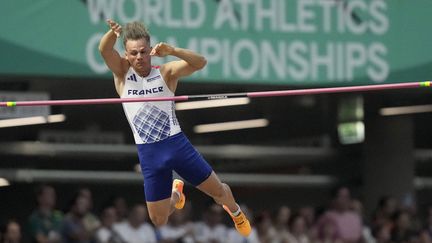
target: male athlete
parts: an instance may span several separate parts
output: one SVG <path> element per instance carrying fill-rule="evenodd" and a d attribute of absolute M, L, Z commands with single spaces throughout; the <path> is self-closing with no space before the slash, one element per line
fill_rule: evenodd
<path fill-rule="evenodd" d="M 137 146 L 144 182 L 144 190 L 150 217 L 155 226 L 160 226 L 166 224 L 169 216 L 175 209 L 182 209 L 185 202 L 185 196 L 183 192 L 183 180 L 173 180 L 172 171 L 176 171 L 181 177 L 211 197 L 226 210 L 233 220 L 237 231 L 244 236 L 248 236 L 251 231 L 250 223 L 236 202 L 228 185 L 221 182 L 210 166 L 191 144 L 181 130 L 175 114 L 175 105 L 173 101 L 158 102 L 124 103 L 123 107 L 133 133 Z M 110 30 L 101 38 L 99 49 L 106 64 L 113 73 L 115 86 L 117 92 L 121 98 L 144 97 L 173 97 L 179 80 L 201 69 L 206 65 L 206 59 L 193 51 L 171 46 L 165 43 L 160 43 L 152 48 L 150 44 L 150 36 L 144 25 L 138 22 L 127 23 L 123 31 L 121 25 L 111 20 L 107 20 Z M 165 63 L 159 67 L 151 66 L 151 56 L 164 57 L 168 55 L 175 56 L 180 60 Z M 117 38 L 122 34 L 125 51 L 124 58 L 113 48 Z"/>

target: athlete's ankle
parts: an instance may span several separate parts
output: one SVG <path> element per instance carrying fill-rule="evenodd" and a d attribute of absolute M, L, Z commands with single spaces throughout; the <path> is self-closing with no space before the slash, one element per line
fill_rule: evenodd
<path fill-rule="evenodd" d="M 241 213 L 241 209 L 239 205 L 236 203 L 235 206 L 236 204 L 236 208 L 234 210 L 231 208 L 229 208 L 230 211 L 232 215 L 236 217 Z"/>
<path fill-rule="evenodd" d="M 176 203 L 180 201 L 181 200 L 181 196 L 180 192 L 176 190 L 172 190 L 172 192 L 171 199 Z"/>
<path fill-rule="evenodd" d="M 241 211 L 240 207 L 236 210 L 238 211 L 232 212 L 232 214 L 235 218 L 236 217 L 240 215 Z"/>

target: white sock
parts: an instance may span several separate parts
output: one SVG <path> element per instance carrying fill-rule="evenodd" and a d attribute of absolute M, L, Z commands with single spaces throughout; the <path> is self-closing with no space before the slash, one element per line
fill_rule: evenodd
<path fill-rule="evenodd" d="M 233 212 L 232 213 L 233 216 L 237 217 L 241 212 L 240 206 L 237 204 L 236 204 L 238 207 L 237 211 Z"/>

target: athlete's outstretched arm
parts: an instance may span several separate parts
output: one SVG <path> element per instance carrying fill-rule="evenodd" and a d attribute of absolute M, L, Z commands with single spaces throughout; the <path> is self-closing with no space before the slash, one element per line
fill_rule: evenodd
<path fill-rule="evenodd" d="M 106 20 L 110 27 L 110 30 L 106 33 L 104 35 L 101 39 L 99 45 L 99 50 L 105 62 L 114 75 L 118 77 L 124 76 L 124 75 L 127 70 L 125 70 L 125 61 L 114 48 L 117 38 L 121 33 L 121 26 L 117 23 L 111 20 Z"/>
<path fill-rule="evenodd" d="M 204 68 L 207 63 L 205 57 L 197 53 L 190 50 L 185 49 L 171 46 L 165 43 L 158 43 L 152 50 L 150 55 L 154 56 L 163 57 L 170 55 L 175 56 L 182 60 L 177 61 L 173 61 L 165 64 L 161 67 L 163 72 L 165 73 L 165 77 L 166 81 L 176 83 L 179 78 L 191 75 L 194 72 Z"/>

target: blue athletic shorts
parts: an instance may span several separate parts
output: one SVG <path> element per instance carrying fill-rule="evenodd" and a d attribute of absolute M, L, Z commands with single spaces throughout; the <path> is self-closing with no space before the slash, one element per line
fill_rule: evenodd
<path fill-rule="evenodd" d="M 137 144 L 138 152 L 142 173 L 144 177 L 144 189 L 146 200 L 151 202 L 169 198 L 172 192 L 173 170 L 185 180 L 195 186 L 197 186 L 207 179 L 212 174 L 212 168 L 192 145 L 184 134 L 181 131 L 180 133 L 158 142 L 147 144 Z"/>

